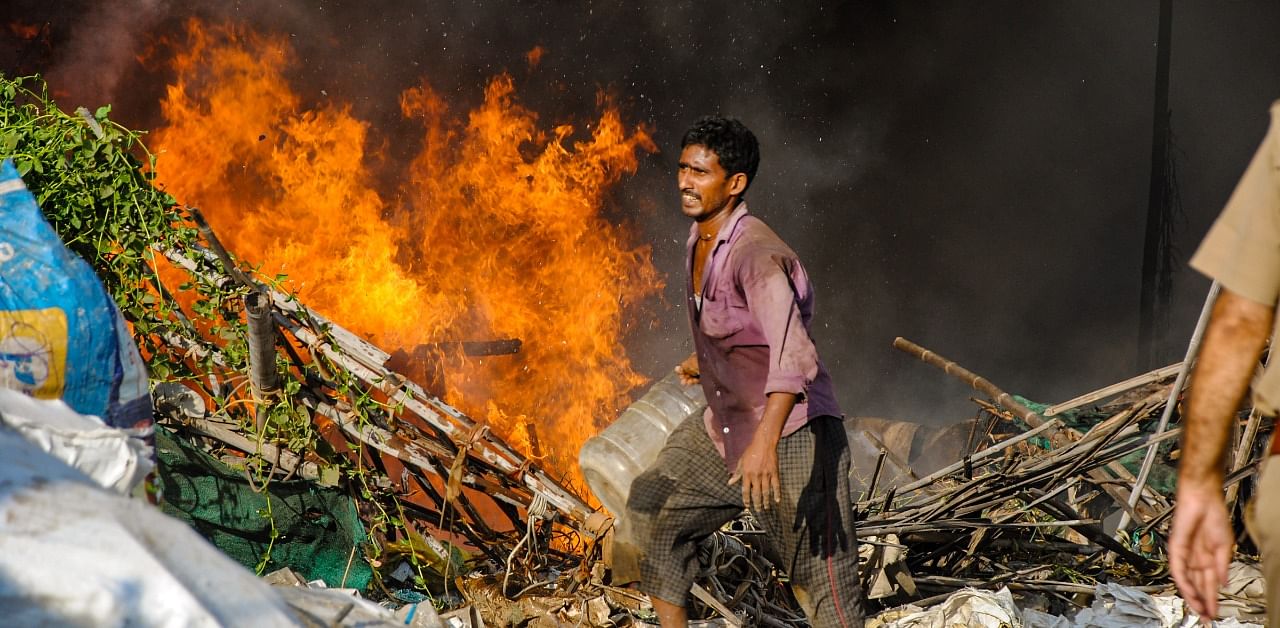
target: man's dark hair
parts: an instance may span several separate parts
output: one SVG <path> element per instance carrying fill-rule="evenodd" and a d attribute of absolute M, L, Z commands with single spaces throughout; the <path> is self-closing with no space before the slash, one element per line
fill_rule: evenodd
<path fill-rule="evenodd" d="M 748 179 L 747 186 L 754 180 L 760 160 L 758 142 L 753 133 L 740 120 L 711 115 L 700 118 L 685 133 L 681 141 L 681 149 L 691 145 L 703 146 L 716 154 L 721 165 L 729 176 L 739 172 L 745 173 Z"/>

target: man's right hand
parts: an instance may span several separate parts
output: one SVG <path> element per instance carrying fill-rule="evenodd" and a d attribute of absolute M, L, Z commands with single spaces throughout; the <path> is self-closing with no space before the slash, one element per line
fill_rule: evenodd
<path fill-rule="evenodd" d="M 682 386 L 690 386 L 699 382 L 700 376 L 700 371 L 696 353 L 693 353 L 673 370 L 679 375 Z"/>
<path fill-rule="evenodd" d="M 1227 515 L 1221 483 L 1211 483 L 1178 485 L 1172 528 L 1168 544 L 1171 573 L 1180 593 L 1192 609 L 1203 618 L 1202 623 L 1213 620 L 1217 615 L 1219 590 L 1226 582 L 1229 563 L 1234 551 L 1234 537 Z"/>

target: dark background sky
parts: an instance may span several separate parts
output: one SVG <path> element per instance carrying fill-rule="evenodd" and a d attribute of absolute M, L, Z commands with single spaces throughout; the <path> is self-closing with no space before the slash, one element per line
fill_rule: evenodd
<path fill-rule="evenodd" d="M 629 122 L 646 124 L 660 147 L 617 192 L 611 215 L 635 223 L 668 282 L 665 300 L 641 314 L 628 345 L 640 371 L 659 376 L 690 350 L 680 290 L 686 220 L 678 212 L 673 168 L 682 129 L 708 111 L 741 117 L 761 139 L 763 162 L 750 194 L 751 207 L 799 251 L 819 289 L 816 336 L 847 413 L 935 421 L 972 415 L 968 389 L 889 346 L 899 334 L 952 358 L 1012 392 L 1051 403 L 1139 373 L 1136 342 L 1156 60 L 1157 1 L 926 1 L 823 3 L 681 1 L 624 6 L 590 2 L 212 2 L 8 0 L 0 10 L 0 24 L 47 24 L 45 44 L 0 31 L 0 71 L 44 71 L 66 108 L 112 102 L 117 119 L 144 128 L 156 125 L 164 72 L 139 66 L 135 58 L 157 34 L 177 34 L 187 16 L 239 20 L 263 30 L 289 33 L 301 61 L 294 78 L 305 98 L 350 100 L 358 116 L 382 124 L 389 138 L 400 121 L 395 97 L 424 76 L 461 110 L 478 101 L 486 79 L 505 69 L 515 76 L 520 99 L 548 124 L 590 120 L 600 88 L 616 95 Z M 1224 202 L 1268 125 L 1267 105 L 1280 96 L 1280 4 L 1270 0 L 1174 1 L 1170 101 L 1183 212 L 1176 241 L 1185 261 Z M 1209 283 L 1187 268 L 1176 275 L 1165 363 L 1180 359 Z M 530 71 L 523 54 L 539 44 L 547 50 L 540 66 Z"/>

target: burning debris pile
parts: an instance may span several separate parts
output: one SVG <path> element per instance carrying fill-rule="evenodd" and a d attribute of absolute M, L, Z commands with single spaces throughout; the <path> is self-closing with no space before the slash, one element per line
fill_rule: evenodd
<path fill-rule="evenodd" d="M 126 316 L 153 377 L 161 430 L 156 439 L 192 442 L 212 455 L 202 465 L 230 462 L 233 474 L 263 499 L 264 508 L 250 514 L 269 525 L 249 531 L 247 544 L 261 552 L 247 563 L 261 571 L 287 566 L 280 548 L 297 541 L 276 527 L 296 503 L 276 492 L 294 478 L 336 487 L 353 498 L 365 530 L 347 544 L 337 573 L 328 574 L 329 586 L 350 587 L 361 565 L 372 567 L 377 596 L 436 594 L 441 605 L 461 604 L 472 596 L 556 592 L 577 598 L 534 614 L 594 615 L 595 626 L 636 603 L 625 593 L 613 604 L 604 602 L 600 572 L 593 572 L 610 520 L 490 429 L 388 367 L 392 356 L 308 309 L 293 295 L 252 276 L 231 257 L 196 209 L 179 207 L 173 198 L 152 186 L 154 162 L 134 133 L 108 120 L 108 108 L 68 116 L 55 107 L 38 77 L 0 80 L 0 113 L 8 123 L 3 156 L 12 159 L 62 238 L 94 267 Z M 231 482 L 219 481 L 212 497 L 224 515 L 240 507 Z M 166 475 L 163 463 L 158 484 L 177 495 L 205 478 Z M 485 343 L 480 350 L 519 348 L 516 342 Z M 322 520 L 332 513 L 308 509 L 299 519 Z M 231 519 L 206 522 L 205 528 L 228 528 Z"/>

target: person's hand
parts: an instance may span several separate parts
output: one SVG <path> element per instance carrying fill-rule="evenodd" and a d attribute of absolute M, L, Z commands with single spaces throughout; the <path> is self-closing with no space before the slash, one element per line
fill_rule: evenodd
<path fill-rule="evenodd" d="M 1179 591 L 1190 607 L 1206 622 L 1215 618 L 1217 613 L 1219 590 L 1226 582 L 1229 563 L 1234 549 L 1234 537 L 1228 518 L 1220 483 L 1209 482 L 1202 484 L 1179 484 L 1176 496 L 1174 515 L 1168 546 L 1171 573 Z"/>
<path fill-rule="evenodd" d="M 757 434 L 744 452 L 738 463 L 737 469 L 729 481 L 730 485 L 742 481 L 742 497 L 744 505 L 754 510 L 768 510 L 770 498 L 775 503 L 782 501 L 778 467 L 776 439 Z"/>
<path fill-rule="evenodd" d="M 674 370 L 679 376 L 682 385 L 686 386 L 690 386 L 699 382 L 700 376 L 700 371 L 697 359 L 696 353 L 693 353 L 680 364 L 676 366 Z"/>

